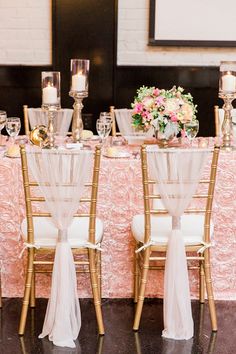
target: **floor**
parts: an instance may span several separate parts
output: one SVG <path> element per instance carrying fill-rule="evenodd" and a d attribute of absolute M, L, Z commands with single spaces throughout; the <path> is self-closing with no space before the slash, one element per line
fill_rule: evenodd
<path fill-rule="evenodd" d="M 21 304 L 21 300 L 17 299 L 4 299 L 1 312 L 0 325 L 0 354 L 95 354 L 200 354 L 204 353 L 215 354 L 236 354 L 236 336 L 235 332 L 236 322 L 236 302 L 217 302 L 217 312 L 219 329 L 217 333 L 211 333 L 208 309 L 207 305 L 202 306 L 196 301 L 192 302 L 193 315 L 195 326 L 195 333 L 194 338 L 187 341 L 177 341 L 162 339 L 161 334 L 163 324 L 162 311 L 162 301 L 155 299 L 146 300 L 145 303 L 139 332 L 134 333 L 132 330 L 132 324 L 134 313 L 134 306 L 131 300 L 125 299 L 117 300 L 111 299 L 103 300 L 103 311 L 106 333 L 104 337 L 98 337 L 96 331 L 96 324 L 92 300 L 88 299 L 81 300 L 82 326 L 76 345 L 76 349 L 54 347 L 47 338 L 42 340 L 37 338 L 41 330 L 47 302 L 45 299 L 37 299 L 37 309 L 30 310 L 27 322 L 27 329 L 24 337 L 19 337 L 17 333 Z"/>

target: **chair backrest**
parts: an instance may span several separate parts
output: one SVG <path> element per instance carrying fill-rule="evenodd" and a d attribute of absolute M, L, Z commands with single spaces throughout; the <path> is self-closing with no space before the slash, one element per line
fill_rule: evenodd
<path fill-rule="evenodd" d="M 134 110 L 125 108 L 117 109 L 116 110 L 114 106 L 111 106 L 110 109 L 113 121 L 112 130 L 112 136 L 122 135 L 123 136 L 132 136 L 140 133 L 132 126 L 132 117 L 133 111 Z M 153 133 L 153 132 L 152 128 L 147 132 L 142 134 L 146 137 L 152 137 Z M 117 124 L 119 131 L 119 133 L 117 133 L 116 128 L 116 124 Z"/>
<path fill-rule="evenodd" d="M 29 121 L 28 112 L 28 107 L 27 105 L 23 105 L 24 122 L 25 133 L 28 137 L 30 133 Z"/>
<path fill-rule="evenodd" d="M 34 228 L 33 217 L 52 217 L 52 215 L 45 206 L 45 199 L 42 195 L 41 189 L 38 184 L 32 176 L 30 172 L 29 160 L 27 157 L 27 153 L 25 145 L 20 145 L 24 191 L 26 208 L 27 230 L 27 243 L 34 244 Z M 73 217 L 89 217 L 89 242 L 95 243 L 96 214 L 97 198 L 99 177 L 101 153 L 101 148 L 97 146 L 94 153 L 93 168 L 90 172 L 91 177 L 90 181 L 86 181 L 85 185 L 86 189 L 86 196 L 81 197 L 79 203 L 79 210 L 83 210 L 83 212 L 76 212 Z M 68 181 L 59 186 L 65 188 L 73 187 L 73 185 L 70 166 L 68 164 Z M 66 154 L 71 154 L 71 160 L 73 164 L 77 156 L 75 155 L 86 153 L 83 150 L 79 151 L 66 151 Z M 91 191 L 88 197 L 88 187 Z M 59 154 L 63 154 L 62 150 Z M 36 158 L 40 159 L 40 155 Z M 57 172 L 60 173 L 59 169 Z M 85 204 L 84 206 L 80 204 Z"/>
<path fill-rule="evenodd" d="M 48 126 L 48 119 L 47 114 L 45 111 L 40 108 L 28 108 L 28 106 L 24 104 L 23 108 L 24 116 L 25 134 L 28 135 L 33 128 L 38 125 L 43 125 Z M 73 113 L 73 109 L 61 109 L 56 112 L 55 123 L 54 121 L 55 129 L 55 133 L 56 133 L 63 136 L 67 134 L 68 133 L 72 118 Z"/>
<path fill-rule="evenodd" d="M 114 109 L 115 117 L 121 135 L 126 136 L 131 135 L 135 133 L 135 129 L 132 125 L 132 114 L 133 110 L 131 109 L 124 108 L 120 109 Z"/>
<path fill-rule="evenodd" d="M 110 112 L 112 119 L 112 130 L 111 128 L 112 136 L 114 137 L 120 135 L 122 135 L 118 132 L 117 131 L 116 126 L 115 111 L 114 113 L 115 108 L 114 106 L 110 106 Z"/>
<path fill-rule="evenodd" d="M 219 108 L 219 106 L 214 106 L 215 124 L 215 136 L 219 137 L 222 136 L 222 126 L 224 118 L 224 110 L 223 108 Z M 236 137 L 236 109 L 232 109 L 231 113 L 232 115 L 233 129 L 234 137 Z"/>
<path fill-rule="evenodd" d="M 209 243 L 210 235 L 210 225 L 213 199 L 215 184 L 219 151 L 219 147 L 216 146 L 211 152 L 208 148 L 207 159 L 211 153 L 211 165 L 207 178 L 206 177 L 206 172 L 204 169 L 204 178 L 201 178 L 197 183 L 198 187 L 192 196 L 192 199 L 196 201 L 190 204 L 184 211 L 184 214 L 204 214 L 204 241 Z M 143 184 L 144 204 L 145 226 L 145 234 L 144 243 L 150 242 L 151 215 L 165 215 L 169 213 L 162 202 L 160 188 L 160 181 L 157 180 L 150 177 L 150 160 L 148 154 L 154 150 L 148 151 L 146 146 L 144 144 L 141 148 L 142 178 Z M 172 154 L 176 152 L 181 153 L 181 150 L 185 153 L 191 153 L 192 149 L 187 152 L 186 149 L 168 149 L 162 150 L 164 149 L 158 149 L 153 153 L 157 154 Z M 167 170 L 168 180 L 166 183 L 167 187 L 172 184 L 176 185 L 178 183 L 178 179 L 169 176 Z M 167 162 L 166 167 L 170 163 L 171 159 L 167 158 Z M 175 196 L 171 194 L 171 197 L 181 198 L 181 196 Z M 188 169 L 192 166 L 184 166 L 184 169 Z M 185 161 L 184 155 L 180 160 Z M 185 181 L 185 183 L 192 183 L 192 181 Z M 157 186 L 154 192 L 153 186 Z M 158 204 L 153 202 L 158 200 Z M 191 162 L 194 163 L 193 157 Z M 195 182 L 193 176 L 193 181 Z"/>
<path fill-rule="evenodd" d="M 124 108 L 125 109 L 115 109 L 115 107 L 114 106 L 110 106 L 110 111 L 112 118 L 112 135 L 113 137 L 123 135 L 130 135 L 134 132 L 134 128 L 132 128 L 132 111 L 133 110 Z M 119 132 L 117 132 L 117 131 L 117 126 L 119 130 Z"/>

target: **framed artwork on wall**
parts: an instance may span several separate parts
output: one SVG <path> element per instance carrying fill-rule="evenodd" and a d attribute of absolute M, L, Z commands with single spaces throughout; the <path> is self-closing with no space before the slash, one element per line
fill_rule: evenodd
<path fill-rule="evenodd" d="M 180 0 L 176 1 L 164 0 L 150 0 L 149 40 L 149 45 L 154 46 L 184 46 L 207 47 L 236 47 L 236 4 L 235 0 Z"/>

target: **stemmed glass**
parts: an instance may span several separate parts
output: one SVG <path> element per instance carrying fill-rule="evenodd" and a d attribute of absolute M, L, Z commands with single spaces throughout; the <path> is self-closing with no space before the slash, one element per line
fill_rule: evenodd
<path fill-rule="evenodd" d="M 111 128 L 111 119 L 98 118 L 96 124 L 96 128 L 99 136 L 102 140 L 102 146 L 104 142 L 104 141 L 108 136 L 110 134 Z"/>
<path fill-rule="evenodd" d="M 4 127 L 6 123 L 7 115 L 6 111 L 4 111 L 0 110 L 0 146 L 2 142 L 2 137 L 1 132 Z"/>
<path fill-rule="evenodd" d="M 194 138 L 195 138 L 198 133 L 199 129 L 199 122 L 198 120 L 194 120 L 190 122 L 184 124 L 184 129 L 187 137 L 189 141 L 191 146 L 192 146 L 192 142 Z"/>
<path fill-rule="evenodd" d="M 99 118 L 99 119 L 104 120 L 104 119 L 107 120 L 112 120 L 111 113 L 109 112 L 101 112 Z"/>
<path fill-rule="evenodd" d="M 13 143 L 15 143 L 15 139 L 18 135 L 20 131 L 21 127 L 21 122 L 20 118 L 16 117 L 9 117 L 11 118 L 7 118 L 6 123 L 6 128 L 7 132 L 12 139 L 13 137 Z"/>

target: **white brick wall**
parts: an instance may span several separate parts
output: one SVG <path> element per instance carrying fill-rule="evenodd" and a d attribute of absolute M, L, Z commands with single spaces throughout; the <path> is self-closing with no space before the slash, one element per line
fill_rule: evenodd
<path fill-rule="evenodd" d="M 220 61 L 225 60 L 236 60 L 236 48 L 200 48 L 168 47 L 150 47 L 147 45 L 148 41 L 149 0 L 119 0 L 118 15 L 118 43 L 117 64 L 120 65 L 173 66 L 219 66 Z"/>
<path fill-rule="evenodd" d="M 147 46 L 148 40 L 149 0 L 119 0 L 118 17 L 118 46 L 117 61 L 118 65 L 165 65 L 169 66 L 180 65 L 218 66 L 221 60 L 235 60 L 236 56 L 236 48 L 195 48 L 173 47 L 151 47 Z M 27 65 L 46 65 L 51 64 L 52 52 L 51 11 L 51 0 L 0 0 L 0 65 L 20 64 Z"/>
<path fill-rule="evenodd" d="M 51 21 L 51 0 L 0 0 L 0 65 L 20 64 L 25 65 L 46 65 L 51 64 L 52 59 L 52 44 Z"/>

